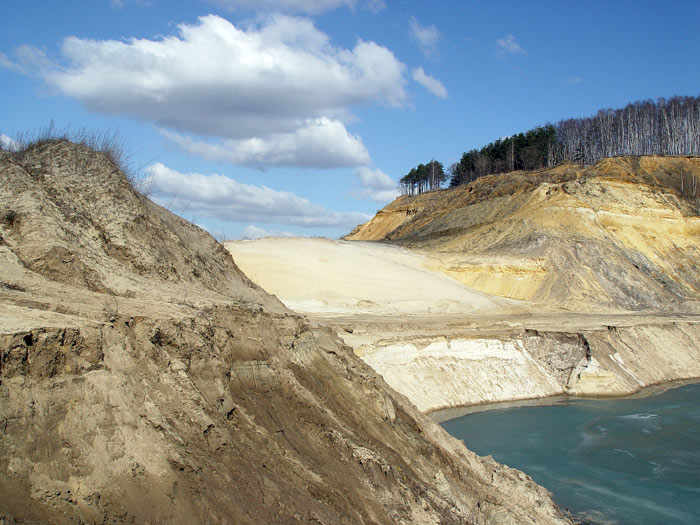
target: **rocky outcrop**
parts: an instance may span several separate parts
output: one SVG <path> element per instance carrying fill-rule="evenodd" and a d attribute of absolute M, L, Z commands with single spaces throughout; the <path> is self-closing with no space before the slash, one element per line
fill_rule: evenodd
<path fill-rule="evenodd" d="M 63 141 L 48 141 L 23 152 L 0 154 L 0 521 L 31 523 L 283 523 L 306 522 L 331 523 L 566 523 L 546 492 L 524 474 L 473 454 L 419 412 L 406 398 L 393 390 L 326 327 L 311 324 L 251 283 L 237 268 L 230 255 L 209 236 L 134 192 L 121 172 L 103 155 Z"/>

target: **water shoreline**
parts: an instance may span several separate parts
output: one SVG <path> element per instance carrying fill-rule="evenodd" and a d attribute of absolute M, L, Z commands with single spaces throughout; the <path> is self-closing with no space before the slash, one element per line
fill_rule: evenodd
<path fill-rule="evenodd" d="M 526 473 L 537 483 L 551 491 L 553 499 L 561 509 L 568 509 L 574 518 L 585 523 L 630 525 L 640 523 L 698 524 L 697 489 L 697 473 L 700 466 L 700 380 L 670 382 L 648 388 L 632 396 L 597 401 L 591 398 L 511 410 L 487 410 L 440 424 L 450 435 L 466 443 L 476 454 L 493 457 L 497 461 Z"/>
<path fill-rule="evenodd" d="M 700 377 L 695 378 L 687 378 L 668 381 L 646 386 L 628 394 L 592 395 L 582 395 L 562 394 L 551 396 L 525 398 L 492 402 L 487 402 L 449 407 L 431 409 L 424 412 L 430 419 L 438 424 L 470 414 L 494 410 L 530 406 L 544 406 L 564 404 L 577 400 L 631 399 L 643 398 L 663 393 L 669 390 L 692 384 L 700 383 Z"/>

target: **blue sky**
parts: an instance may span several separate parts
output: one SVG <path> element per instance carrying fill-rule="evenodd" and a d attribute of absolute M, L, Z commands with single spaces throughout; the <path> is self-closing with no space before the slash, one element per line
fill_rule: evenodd
<path fill-rule="evenodd" d="M 0 33 L 0 135 L 5 142 L 47 126 L 52 119 L 57 128 L 117 130 L 132 154 L 132 165 L 151 181 L 154 200 L 221 237 L 238 238 L 264 235 L 341 236 L 374 214 L 396 195 L 395 182 L 417 164 L 434 158 L 449 166 L 467 150 L 544 123 L 593 114 L 599 109 L 620 107 L 640 99 L 700 94 L 700 1 L 550 1 L 509 2 L 353 0 L 98 0 L 52 2 L 27 0 L 3 2 L 3 29 Z"/>

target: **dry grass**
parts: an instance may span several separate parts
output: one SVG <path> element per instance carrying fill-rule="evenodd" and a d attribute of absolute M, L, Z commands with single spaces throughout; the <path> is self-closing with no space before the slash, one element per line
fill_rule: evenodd
<path fill-rule="evenodd" d="M 90 130 L 86 128 L 80 128 L 76 131 L 71 131 L 68 127 L 61 129 L 57 128 L 52 120 L 48 126 L 32 132 L 19 132 L 12 138 L 13 142 L 0 141 L 0 151 L 5 151 L 13 155 L 20 160 L 29 152 L 44 145 L 63 141 L 81 145 L 101 154 L 118 169 L 122 171 L 135 191 L 146 196 L 150 194 L 150 189 L 147 178 L 143 176 L 140 167 L 134 168 L 133 153 L 117 130 Z"/>

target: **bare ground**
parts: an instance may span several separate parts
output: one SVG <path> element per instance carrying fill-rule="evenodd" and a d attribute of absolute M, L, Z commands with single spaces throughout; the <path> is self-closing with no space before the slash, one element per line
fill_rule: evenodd
<path fill-rule="evenodd" d="M 208 235 L 137 194 L 117 167 L 96 152 L 62 141 L 47 141 L 20 153 L 0 153 L 0 508 L 2 523 L 486 523 L 566 523 L 545 491 L 524 474 L 475 455 L 444 432 L 395 391 L 328 328 L 310 322 L 249 281 L 226 251 Z"/>

